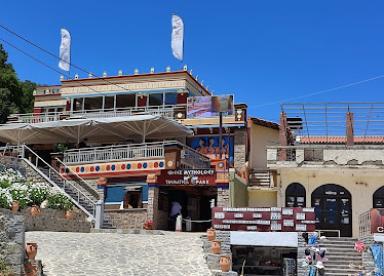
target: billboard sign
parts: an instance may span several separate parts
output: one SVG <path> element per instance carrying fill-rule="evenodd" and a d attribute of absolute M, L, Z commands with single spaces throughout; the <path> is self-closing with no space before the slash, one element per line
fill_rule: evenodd
<path fill-rule="evenodd" d="M 221 96 L 199 96 L 189 97 L 187 101 L 187 118 L 206 117 L 211 117 L 218 116 L 220 112 L 226 115 L 234 115 L 234 110 L 233 95 L 223 95 Z"/>
<path fill-rule="evenodd" d="M 174 186 L 211 186 L 216 184 L 216 173 L 214 169 L 177 169 L 175 170 L 162 170 L 161 175 L 157 177 L 157 184 L 161 185 Z"/>

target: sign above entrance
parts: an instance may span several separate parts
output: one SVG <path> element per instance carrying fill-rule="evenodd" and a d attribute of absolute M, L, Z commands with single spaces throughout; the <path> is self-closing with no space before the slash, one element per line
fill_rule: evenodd
<path fill-rule="evenodd" d="M 216 173 L 214 169 L 177 169 L 175 170 L 162 170 L 162 174 L 156 177 L 156 184 L 160 185 L 183 186 L 181 185 L 192 186 L 210 186 L 216 184 Z"/>
<path fill-rule="evenodd" d="M 268 208 L 230 208 L 216 207 L 212 209 L 212 224 L 214 228 L 219 230 L 240 231 L 246 231 L 269 232 L 273 231 L 282 232 L 293 232 L 297 231 L 302 232 L 311 232 L 315 231 L 315 217 L 314 208 L 303 208 L 297 207 L 291 208 L 287 207 L 283 208 L 274 207 Z"/>

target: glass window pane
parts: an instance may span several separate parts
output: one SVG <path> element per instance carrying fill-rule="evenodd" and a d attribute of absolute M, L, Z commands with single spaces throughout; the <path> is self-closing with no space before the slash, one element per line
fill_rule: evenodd
<path fill-rule="evenodd" d="M 177 93 L 166 93 L 165 96 L 165 104 L 168 105 L 172 105 L 177 104 Z"/>
<path fill-rule="evenodd" d="M 113 109 L 114 107 L 114 96 L 106 96 L 105 98 L 104 109 Z"/>
<path fill-rule="evenodd" d="M 124 94 L 122 95 L 117 95 L 116 98 L 116 108 L 122 108 L 131 107 L 135 107 L 135 95 L 133 94 Z"/>
<path fill-rule="evenodd" d="M 83 98 L 75 98 L 73 101 L 73 111 L 77 111 L 82 110 Z"/>
<path fill-rule="evenodd" d="M 149 106 L 158 106 L 163 105 L 163 94 L 150 94 L 149 97 Z"/>
<path fill-rule="evenodd" d="M 93 110 L 102 109 L 102 104 L 103 98 L 101 97 L 93 97 L 89 98 L 85 98 L 84 101 L 84 109 L 87 110 Z"/>

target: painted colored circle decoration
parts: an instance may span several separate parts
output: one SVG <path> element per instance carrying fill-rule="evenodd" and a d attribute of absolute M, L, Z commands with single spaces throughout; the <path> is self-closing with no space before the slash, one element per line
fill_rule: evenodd
<path fill-rule="evenodd" d="M 112 171 L 114 171 L 116 167 L 114 164 L 111 166 Z"/>
<path fill-rule="evenodd" d="M 85 169 L 84 167 L 81 167 L 80 170 L 82 173 L 86 170 Z"/>
<path fill-rule="evenodd" d="M 138 169 L 141 169 L 142 168 L 142 164 L 140 163 L 138 163 L 137 166 Z"/>
<path fill-rule="evenodd" d="M 79 167 L 75 167 L 77 168 L 75 169 L 77 173 L 81 170 L 80 169 Z"/>
<path fill-rule="evenodd" d="M 131 169 L 131 164 L 127 164 L 126 167 L 128 170 Z"/>
<path fill-rule="evenodd" d="M 155 162 L 154 165 L 155 169 L 156 168 L 159 166 L 158 162 Z"/>
<path fill-rule="evenodd" d="M 95 168 L 98 173 L 100 170 L 100 166 L 96 166 L 96 168 Z"/>
<path fill-rule="evenodd" d="M 164 162 L 162 160 L 159 164 L 160 167 L 164 167 Z"/>
<path fill-rule="evenodd" d="M 90 168 L 91 173 L 92 172 L 94 171 L 94 167 L 92 165 Z"/>
<path fill-rule="evenodd" d="M 147 163 L 143 163 L 143 167 L 144 169 L 147 168 L 148 164 Z"/>
<path fill-rule="evenodd" d="M 127 165 L 123 164 L 121 165 L 121 169 L 123 169 L 124 170 L 126 166 Z"/>
<path fill-rule="evenodd" d="M 110 170 L 110 165 L 107 165 L 106 168 L 108 170 Z"/>

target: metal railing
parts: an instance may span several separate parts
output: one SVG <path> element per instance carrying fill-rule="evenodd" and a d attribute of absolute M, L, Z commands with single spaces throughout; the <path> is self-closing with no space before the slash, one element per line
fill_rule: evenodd
<path fill-rule="evenodd" d="M 86 188 L 88 185 L 84 180 L 77 176 L 75 180 L 68 180 L 65 178 L 56 170 L 51 166 L 36 153 L 26 145 L 22 145 L 19 151 L 21 157 L 43 177 L 53 186 L 59 189 L 62 193 L 66 194 L 68 198 L 70 198 L 72 202 L 94 220 L 96 215 L 96 199 L 98 198 L 93 199 L 88 195 L 81 190 L 83 189 L 87 189 L 87 192 L 90 192 L 94 196 L 96 192 L 90 190 Z"/>
<path fill-rule="evenodd" d="M 13 114 L 8 117 L 7 123 L 35 123 L 48 122 L 60 120 L 70 118 L 103 118 L 118 117 L 138 115 L 148 114 L 153 115 L 158 115 L 170 119 L 175 119 L 176 112 L 185 112 L 186 108 L 186 105 L 165 105 L 163 106 L 156 106 L 134 107 L 121 108 L 101 109 L 84 110 L 74 111 L 51 112 L 37 113 L 17 114 Z"/>
<path fill-rule="evenodd" d="M 157 142 L 138 144 L 132 144 L 112 146 L 88 148 L 70 150 L 64 151 L 64 163 L 68 165 L 75 164 L 85 163 L 104 162 L 124 160 L 138 160 L 158 158 L 164 158 L 165 154 L 165 147 L 167 146 L 176 145 L 181 147 L 181 164 L 190 168 L 210 168 L 210 159 L 196 151 L 177 141 L 163 141 L 161 142 Z"/>
<path fill-rule="evenodd" d="M 273 146 L 267 147 L 267 161 L 270 165 L 281 161 L 295 163 L 299 164 L 303 162 L 309 162 L 320 163 L 329 162 L 329 164 L 350 165 L 384 165 L 384 145 L 356 145 L 352 146 L 338 145 L 298 145 L 296 146 Z"/>

